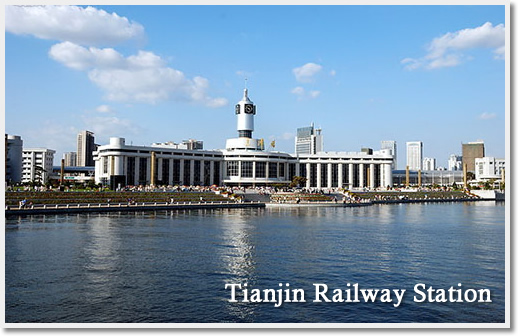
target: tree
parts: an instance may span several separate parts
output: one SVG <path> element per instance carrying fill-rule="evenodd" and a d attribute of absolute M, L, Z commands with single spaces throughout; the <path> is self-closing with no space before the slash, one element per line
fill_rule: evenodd
<path fill-rule="evenodd" d="M 298 187 L 302 186 L 306 184 L 307 179 L 306 177 L 298 176 L 293 176 L 292 181 L 290 184 L 290 187 Z"/>
<path fill-rule="evenodd" d="M 43 173 L 47 171 L 42 167 L 41 166 L 35 165 L 34 167 L 35 173 L 35 177 L 33 182 L 40 184 L 44 183 L 43 182 Z"/>
<path fill-rule="evenodd" d="M 476 179 L 475 178 L 475 174 L 472 172 L 467 172 L 466 175 L 466 177 L 468 181 Z"/>

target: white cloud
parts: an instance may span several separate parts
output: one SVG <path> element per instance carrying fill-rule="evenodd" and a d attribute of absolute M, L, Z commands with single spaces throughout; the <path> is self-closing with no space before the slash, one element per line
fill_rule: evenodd
<path fill-rule="evenodd" d="M 492 119 L 496 118 L 496 113 L 489 113 L 485 112 L 480 115 L 479 114 L 479 119 L 485 120 Z"/>
<path fill-rule="evenodd" d="M 88 113 L 81 116 L 84 125 L 88 125 L 84 128 L 91 131 L 98 136 L 96 136 L 96 143 L 101 143 L 104 141 L 108 141 L 108 139 L 98 138 L 99 135 L 105 136 L 105 137 L 116 136 L 136 135 L 142 132 L 142 128 L 139 126 L 134 124 L 131 120 L 117 117 L 113 116 L 105 116 L 93 115 Z"/>
<path fill-rule="evenodd" d="M 144 36 L 144 27 L 138 23 L 129 21 L 126 17 L 119 17 L 116 13 L 111 13 L 91 7 L 67 6 L 5 6 L 5 30 L 14 34 L 23 35 L 32 35 L 41 39 L 68 41 L 78 44 L 93 46 L 104 45 L 111 45 L 130 40 L 142 40 Z"/>
<path fill-rule="evenodd" d="M 295 138 L 295 134 L 294 133 L 286 132 L 281 135 L 282 136 L 276 137 L 279 139 L 286 140 L 290 140 Z"/>
<path fill-rule="evenodd" d="M 101 105 L 96 108 L 97 113 L 98 112 L 103 113 L 111 113 L 112 111 L 113 110 L 109 107 L 111 106 L 105 105 Z"/>
<path fill-rule="evenodd" d="M 189 79 L 180 71 L 166 66 L 163 59 L 151 52 L 141 51 L 136 54 L 126 58 L 115 50 L 110 48 L 99 49 L 94 47 L 86 48 L 70 42 L 62 42 L 51 47 L 49 53 L 50 57 L 68 67 L 76 70 L 87 71 L 89 79 L 104 91 L 106 99 L 113 101 L 128 102 L 140 102 L 153 104 L 170 99 L 181 101 L 185 101 L 202 104 L 211 107 L 220 107 L 227 104 L 227 100 L 223 98 L 212 98 L 207 95 L 209 84 L 208 80 L 202 77 L 196 77 Z"/>
<path fill-rule="evenodd" d="M 496 59 L 503 60 L 505 59 L 505 46 L 501 46 L 493 51 L 495 60 Z"/>
<path fill-rule="evenodd" d="M 332 70 L 329 72 L 330 76 L 334 77 L 336 75 L 336 71 L 334 70 Z"/>
<path fill-rule="evenodd" d="M 308 63 L 300 67 L 296 68 L 292 70 L 294 74 L 297 81 L 300 82 L 304 83 L 311 82 L 314 80 L 314 76 L 319 73 L 322 69 L 322 66 L 318 64 L 312 63 Z"/>
<path fill-rule="evenodd" d="M 468 58 L 460 52 L 476 48 L 493 49 L 494 59 L 503 59 L 505 52 L 505 26 L 501 24 L 494 26 L 489 21 L 482 25 L 482 26 L 460 30 L 453 33 L 449 32 L 437 38 L 433 39 L 427 48 L 428 53 L 423 57 L 418 59 L 406 58 L 401 61 L 407 70 L 414 70 L 422 67 L 426 69 L 433 69 L 456 66 L 460 64 Z"/>
<path fill-rule="evenodd" d="M 253 73 L 248 71 L 242 70 L 238 70 L 237 72 L 236 70 L 236 75 L 240 77 L 247 78 L 249 78 L 253 76 Z"/>
<path fill-rule="evenodd" d="M 320 95 L 320 91 L 312 90 L 314 91 L 309 91 L 308 94 L 310 98 L 316 98 Z"/>
<path fill-rule="evenodd" d="M 300 87 L 294 87 L 296 88 L 292 89 L 291 93 L 293 93 L 293 94 L 301 96 L 304 95 L 305 91 L 305 89 L 304 88 L 299 86 Z"/>
<path fill-rule="evenodd" d="M 76 139 L 79 129 L 72 126 L 65 126 L 49 120 L 44 122 L 38 130 L 33 132 L 26 132 L 26 136 L 29 142 L 36 143 L 38 147 L 42 146 L 51 149 L 56 150 L 56 152 L 75 151 Z M 56 155 L 54 163 L 59 162 L 56 158 L 61 158 Z"/>
<path fill-rule="evenodd" d="M 307 91 L 302 87 L 299 86 L 292 89 L 291 92 L 297 96 L 298 96 L 298 100 L 308 99 L 312 99 L 316 98 L 320 95 L 320 91 L 315 90 L 311 91 Z"/>

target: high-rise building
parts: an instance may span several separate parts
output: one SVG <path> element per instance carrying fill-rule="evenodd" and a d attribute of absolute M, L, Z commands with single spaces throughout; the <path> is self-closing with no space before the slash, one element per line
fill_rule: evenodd
<path fill-rule="evenodd" d="M 393 164 L 392 168 L 393 170 L 397 170 L 397 148 L 396 141 L 390 140 L 383 140 L 385 141 L 381 141 L 381 149 L 388 149 L 392 152 L 390 152 L 393 157 Z"/>
<path fill-rule="evenodd" d="M 323 151 L 323 137 L 321 134 L 321 129 L 315 129 L 313 124 L 308 127 L 297 128 L 297 135 L 295 139 L 295 154 L 315 154 Z"/>
<path fill-rule="evenodd" d="M 77 166 L 77 153 L 75 152 L 68 152 L 63 154 L 64 164 L 65 166 L 74 167 L 72 166 Z"/>
<path fill-rule="evenodd" d="M 193 150 L 202 150 L 203 148 L 203 141 L 201 141 L 193 139 L 188 139 L 190 140 L 184 140 L 182 141 L 182 145 L 185 145 L 186 149 Z"/>
<path fill-rule="evenodd" d="M 457 155 L 455 154 L 451 154 L 448 161 L 448 170 L 451 171 L 455 171 L 462 170 L 462 156 Z"/>
<path fill-rule="evenodd" d="M 407 165 L 409 168 L 409 170 L 421 170 L 422 168 L 423 156 L 423 143 L 420 141 L 411 141 L 413 142 L 408 142 L 406 143 L 407 147 Z"/>
<path fill-rule="evenodd" d="M 95 164 L 93 157 L 93 152 L 96 148 L 94 141 L 94 133 L 86 130 L 80 132 L 77 137 L 77 166 L 94 166 Z"/>
<path fill-rule="evenodd" d="M 423 160 L 423 170 L 431 171 L 432 170 L 436 170 L 436 160 L 435 158 L 431 158 L 425 157 Z"/>
<path fill-rule="evenodd" d="M 15 183 L 21 182 L 22 170 L 22 159 L 23 141 L 20 136 L 5 134 L 5 154 L 6 158 L 5 165 L 6 182 Z"/>
<path fill-rule="evenodd" d="M 484 158 L 485 154 L 484 142 L 480 140 L 475 142 L 470 142 L 466 144 L 462 143 L 462 165 L 467 164 L 467 172 L 475 172 L 475 158 Z"/>
<path fill-rule="evenodd" d="M 53 166 L 53 162 L 55 151 L 50 149 L 42 148 L 24 148 L 22 154 L 22 182 L 35 182 L 46 183 L 52 173 Z"/>

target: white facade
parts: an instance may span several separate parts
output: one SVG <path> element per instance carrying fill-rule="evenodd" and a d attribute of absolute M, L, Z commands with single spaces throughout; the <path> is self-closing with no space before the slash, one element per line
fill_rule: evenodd
<path fill-rule="evenodd" d="M 236 107 L 238 137 L 226 140 L 226 149 L 213 151 L 178 149 L 171 146 L 155 144 L 151 146 L 127 146 L 124 138 L 110 138 L 110 143 L 99 147 L 94 154 L 96 183 L 110 184 L 112 188 L 128 185 L 195 185 L 262 186 L 276 184 L 288 185 L 295 176 L 307 177 L 305 188 L 316 190 L 335 188 L 384 188 L 392 185 L 392 156 L 389 150 L 382 150 L 368 153 L 364 152 L 321 152 L 314 154 L 293 154 L 265 151 L 262 139 L 252 139 L 253 120 L 256 110 L 245 89 L 244 97 Z"/>
<path fill-rule="evenodd" d="M 129 185 L 204 185 L 209 186 L 214 184 L 221 185 L 222 173 L 221 167 L 223 159 L 223 154 L 219 151 L 177 149 L 172 146 L 140 146 L 126 145 L 124 138 L 111 137 L 109 144 L 100 146 L 94 154 L 96 183 Z M 155 162 L 151 160 L 154 156 Z M 152 167 L 154 170 L 152 175 Z"/>
<path fill-rule="evenodd" d="M 6 135 L 6 174 L 6 182 L 17 183 L 21 182 L 22 178 L 22 161 L 23 141 L 20 136 L 12 135 Z"/>
<path fill-rule="evenodd" d="M 475 176 L 477 181 L 482 181 L 492 179 L 501 179 L 505 168 L 505 159 L 499 159 L 492 157 L 484 157 L 482 158 L 475 158 Z"/>
<path fill-rule="evenodd" d="M 321 129 L 315 129 L 313 123 L 310 127 L 297 128 L 297 135 L 295 138 L 295 154 L 316 154 L 324 151 L 323 146 L 323 137 L 321 133 Z"/>
<path fill-rule="evenodd" d="M 53 169 L 53 163 L 55 151 L 50 149 L 40 148 L 27 148 L 23 149 L 22 156 L 22 182 L 38 182 L 45 183 L 49 179 Z"/>
<path fill-rule="evenodd" d="M 393 170 L 397 170 L 397 146 L 396 141 L 390 140 L 383 140 L 385 141 L 381 141 L 381 149 L 389 149 L 391 154 L 393 157 L 393 164 L 392 168 Z"/>
<path fill-rule="evenodd" d="M 423 143 L 420 141 L 411 141 L 413 142 L 408 142 L 406 143 L 407 147 L 407 165 L 409 168 L 409 170 L 422 170 L 423 154 Z"/>
<path fill-rule="evenodd" d="M 427 170 L 428 171 L 432 170 L 436 170 L 436 159 L 434 158 L 429 158 L 425 157 L 423 160 L 423 170 Z"/>
<path fill-rule="evenodd" d="M 448 160 L 448 169 L 449 171 L 453 171 L 462 170 L 462 156 L 451 154 Z"/>

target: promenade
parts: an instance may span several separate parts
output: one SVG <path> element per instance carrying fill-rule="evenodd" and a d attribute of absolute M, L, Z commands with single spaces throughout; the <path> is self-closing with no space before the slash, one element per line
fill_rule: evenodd
<path fill-rule="evenodd" d="M 438 202 L 436 203 L 494 200 L 480 197 L 474 194 L 461 191 L 425 191 L 415 192 L 393 191 L 369 191 L 338 193 L 282 192 L 269 191 L 272 193 L 257 192 L 256 190 L 240 191 L 233 190 L 235 193 L 223 194 L 219 191 L 185 192 L 60 192 L 6 192 L 6 201 L 5 216 L 41 215 L 71 213 L 112 212 L 201 209 L 234 208 L 295 207 L 358 207 L 376 204 L 413 203 Z"/>

